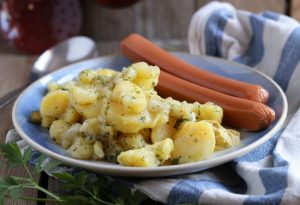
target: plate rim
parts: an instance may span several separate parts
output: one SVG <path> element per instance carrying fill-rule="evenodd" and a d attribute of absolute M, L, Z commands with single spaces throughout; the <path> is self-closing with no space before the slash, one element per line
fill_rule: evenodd
<path fill-rule="evenodd" d="M 12 115 L 13 125 L 21 137 L 23 139 L 32 147 L 42 153 L 50 157 L 69 165 L 107 174 L 122 176 L 149 177 L 171 176 L 179 174 L 185 174 L 206 169 L 225 163 L 243 155 L 251 151 L 270 139 L 283 125 L 287 115 L 288 105 L 287 99 L 281 87 L 271 78 L 262 72 L 239 63 L 223 59 L 210 56 L 202 56 L 190 54 L 188 53 L 174 52 L 174 54 L 185 55 L 199 57 L 203 59 L 209 59 L 221 61 L 255 72 L 264 77 L 278 89 L 283 102 L 282 114 L 275 126 L 264 135 L 250 144 L 246 146 L 223 155 L 195 162 L 183 164 L 154 167 L 128 167 L 115 164 L 108 165 L 106 164 L 99 164 L 95 161 L 74 159 L 68 156 L 65 156 L 50 150 L 40 145 L 28 136 L 22 129 L 17 122 L 16 110 L 20 100 L 26 91 L 30 89 L 44 78 L 56 72 L 68 69 L 79 64 L 84 64 L 88 62 L 106 58 L 121 57 L 121 55 L 109 55 L 95 58 L 79 62 L 65 66 L 40 78 L 27 87 L 18 97 L 13 106 Z M 189 170 L 191 171 L 184 171 Z"/>

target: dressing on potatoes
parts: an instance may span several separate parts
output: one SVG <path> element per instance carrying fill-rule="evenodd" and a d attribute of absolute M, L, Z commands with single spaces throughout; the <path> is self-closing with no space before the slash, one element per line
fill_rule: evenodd
<path fill-rule="evenodd" d="M 223 114 L 222 108 L 211 102 L 201 104 L 197 102 L 191 103 L 178 101 L 169 97 L 165 99 L 159 96 L 155 89 L 159 79 L 160 69 L 156 66 L 151 66 L 144 62 L 139 62 L 126 67 L 120 72 L 109 69 L 102 69 L 94 70 L 88 69 L 80 72 L 77 79 L 60 85 L 54 82 L 49 83 L 48 92 L 42 100 L 39 113 L 33 112 L 31 118 L 33 122 L 40 122 L 43 127 L 48 128 L 51 138 L 67 150 L 71 157 L 81 159 L 105 160 L 118 163 L 125 166 L 152 167 L 166 165 L 187 163 L 206 159 L 215 151 L 234 146 L 240 143 L 240 137 L 239 133 L 221 126 Z"/>

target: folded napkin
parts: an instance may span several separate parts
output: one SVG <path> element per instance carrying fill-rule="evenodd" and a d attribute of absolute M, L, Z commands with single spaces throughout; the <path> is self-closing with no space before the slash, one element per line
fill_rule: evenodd
<path fill-rule="evenodd" d="M 286 16 L 270 12 L 255 14 L 237 10 L 227 3 L 212 2 L 203 7 L 193 15 L 189 30 L 189 47 L 192 54 L 216 56 L 246 64 L 265 73 L 274 79 L 286 93 L 289 103 L 289 119 L 287 125 L 277 133 L 270 140 L 251 152 L 226 164 L 204 171 L 192 174 L 173 177 L 142 180 L 138 179 L 130 181 L 133 188 L 143 192 L 153 199 L 168 204 L 196 203 L 205 204 L 296 204 L 300 204 L 300 160 L 296 158 L 300 157 L 300 134 L 297 130 L 300 126 L 300 113 L 298 109 L 300 101 L 300 96 L 297 91 L 300 87 L 300 67 L 299 63 L 300 55 L 300 28 L 296 21 Z M 17 140 L 17 132 L 9 132 L 7 140 Z"/>

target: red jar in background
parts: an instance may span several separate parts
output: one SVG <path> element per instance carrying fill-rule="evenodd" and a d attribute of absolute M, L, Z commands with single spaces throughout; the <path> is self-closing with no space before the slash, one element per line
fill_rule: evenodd
<path fill-rule="evenodd" d="M 57 43 L 67 38 L 79 34 L 81 23 L 81 15 L 80 6 L 78 0 L 4 0 L 2 2 L 0 14 L 0 28 L 5 39 L 9 41 L 15 48 L 23 52 L 31 54 L 38 54 Z"/>

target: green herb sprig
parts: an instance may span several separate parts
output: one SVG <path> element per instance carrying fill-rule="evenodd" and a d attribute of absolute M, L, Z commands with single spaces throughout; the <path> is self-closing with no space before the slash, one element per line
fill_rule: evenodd
<path fill-rule="evenodd" d="M 63 204 L 78 204 L 80 203 L 90 205 L 136 205 L 148 198 L 145 195 L 137 191 L 133 192 L 130 188 L 109 177 L 101 175 L 93 174 L 93 178 L 88 172 L 81 171 L 73 175 L 67 172 L 53 173 L 53 176 L 58 179 L 61 190 L 68 190 L 67 194 L 61 195 L 52 192 L 39 185 L 35 179 L 39 177 L 41 173 L 51 171 L 54 167 L 58 166 L 60 162 L 53 160 L 45 166 L 42 166 L 43 161 L 47 158 L 42 153 L 38 159 L 37 159 L 33 169 L 30 170 L 28 164 L 32 154 L 32 149 L 28 148 L 22 153 L 16 143 L 11 143 L 7 144 L 0 144 L 0 150 L 5 158 L 5 162 L 2 166 L 4 165 L 10 168 L 17 167 L 23 167 L 26 171 L 26 177 L 12 176 L 0 177 L 0 205 L 4 205 L 7 198 L 18 200 L 49 202 L 55 202 Z M 47 195 L 47 198 L 42 198 L 30 197 L 23 195 L 25 189 L 35 189 Z"/>

